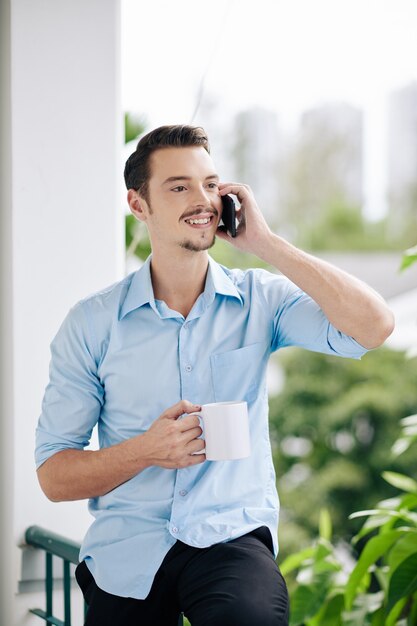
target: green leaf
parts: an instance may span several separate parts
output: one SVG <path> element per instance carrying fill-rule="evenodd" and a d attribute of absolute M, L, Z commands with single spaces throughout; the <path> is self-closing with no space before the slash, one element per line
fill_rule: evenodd
<path fill-rule="evenodd" d="M 311 546 L 295 554 L 289 556 L 280 564 L 280 568 L 281 572 L 284 576 L 295 569 L 297 569 L 304 563 L 311 560 L 314 555 L 316 551 L 316 546 Z"/>
<path fill-rule="evenodd" d="M 400 269 L 401 271 L 407 268 L 417 261 L 417 246 L 408 249 L 404 252 Z"/>
<path fill-rule="evenodd" d="M 407 509 L 411 510 L 412 509 L 417 508 L 417 494 L 413 494 L 407 493 L 402 495 L 401 500 L 401 505 L 400 509 Z"/>
<path fill-rule="evenodd" d="M 403 598 L 395 604 L 389 614 L 384 623 L 384 626 L 396 626 L 397 621 L 401 614 L 407 601 L 407 598 Z"/>
<path fill-rule="evenodd" d="M 369 624 L 369 620 L 365 619 L 369 616 L 379 610 L 383 603 L 384 596 L 383 591 L 371 594 L 361 594 L 355 598 L 355 605 L 353 610 L 343 612 L 342 616 L 343 618 L 343 626 L 365 626 L 365 624 Z"/>
<path fill-rule="evenodd" d="M 326 540 L 322 538 L 320 538 L 317 545 L 316 553 L 314 557 L 315 562 L 325 559 L 330 555 L 332 554 L 333 549 L 331 544 Z"/>
<path fill-rule="evenodd" d="M 398 541 L 392 548 L 388 556 L 387 562 L 391 572 L 394 572 L 401 562 L 402 562 L 412 554 L 417 553 L 417 532 L 410 532 L 400 539 Z"/>
<path fill-rule="evenodd" d="M 410 613 L 408 617 L 408 623 L 407 621 L 408 626 L 415 626 L 417 623 L 417 593 L 413 593 Z"/>
<path fill-rule="evenodd" d="M 391 448 L 391 452 L 393 456 L 397 457 L 404 453 L 410 447 L 414 440 L 414 437 L 401 437 L 395 441 Z"/>
<path fill-rule="evenodd" d="M 298 626 L 304 623 L 307 618 L 313 616 L 316 611 L 315 609 L 317 604 L 315 589 L 301 584 L 295 591 L 292 596 L 291 601 L 290 626 Z"/>
<path fill-rule="evenodd" d="M 383 607 L 382 607 L 376 611 L 372 616 L 371 621 L 371 626 L 385 626 L 385 613 L 383 609 Z"/>
<path fill-rule="evenodd" d="M 347 608 L 351 610 L 355 596 L 356 591 L 363 577 L 371 566 L 389 550 L 393 543 L 403 536 L 403 532 L 398 530 L 393 530 L 376 536 L 370 539 L 365 546 L 360 557 L 347 582 L 345 595 Z"/>
<path fill-rule="evenodd" d="M 355 512 L 349 515 L 349 519 L 355 519 L 360 517 L 381 515 L 386 516 L 388 515 L 392 512 L 378 509 L 370 509 L 368 510 L 364 510 Z"/>
<path fill-rule="evenodd" d="M 382 473 L 382 476 L 386 482 L 404 491 L 412 493 L 417 493 L 417 482 L 408 476 L 394 472 L 386 471 Z"/>
<path fill-rule="evenodd" d="M 319 531 L 320 537 L 329 541 L 331 540 L 332 532 L 332 524 L 330 514 L 328 509 L 321 509 L 320 513 L 319 522 Z"/>
<path fill-rule="evenodd" d="M 417 553 L 414 553 L 402 562 L 391 575 L 388 593 L 388 602 L 387 611 L 390 612 L 394 606 L 399 600 L 412 594 L 417 590 Z"/>
<path fill-rule="evenodd" d="M 402 271 L 410 266 L 415 262 L 417 261 L 417 246 L 413 246 L 415 247 L 410 248 L 404 252 L 400 269 L 400 271 Z"/>
<path fill-rule="evenodd" d="M 403 427 L 417 425 L 417 414 L 415 414 L 401 419 L 400 422 Z"/>
<path fill-rule="evenodd" d="M 352 544 L 354 545 L 361 539 L 374 530 L 386 524 L 391 524 L 393 518 L 386 514 L 379 516 L 373 516 L 368 518 L 360 530 L 352 539 Z"/>
<path fill-rule="evenodd" d="M 342 593 L 337 593 L 332 596 L 325 602 L 317 615 L 309 621 L 309 626 L 342 626 L 341 616 L 344 606 L 344 597 Z"/>

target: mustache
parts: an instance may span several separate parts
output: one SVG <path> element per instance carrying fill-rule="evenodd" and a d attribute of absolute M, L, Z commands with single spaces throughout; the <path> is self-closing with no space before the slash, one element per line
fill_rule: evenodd
<path fill-rule="evenodd" d="M 204 208 L 196 210 L 187 214 L 183 215 L 183 219 L 187 219 L 192 216 L 197 216 L 204 213 L 208 213 L 212 215 L 217 217 L 218 216 L 218 212 L 217 210 L 210 207 L 205 209 Z"/>

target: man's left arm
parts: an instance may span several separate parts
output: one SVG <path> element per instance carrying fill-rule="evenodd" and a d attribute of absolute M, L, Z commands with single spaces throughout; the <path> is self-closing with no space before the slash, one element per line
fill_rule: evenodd
<path fill-rule="evenodd" d="M 271 231 L 255 201 L 252 191 L 246 184 L 219 184 L 221 195 L 230 193 L 237 196 L 241 205 L 237 212 L 239 223 L 237 236 L 233 238 L 219 230 L 217 235 L 242 251 L 254 254 L 267 263 L 277 269 L 306 293 L 318 304 L 331 324 L 341 332 L 352 337 L 367 350 L 380 346 L 392 332 L 394 327 L 394 316 L 381 296 L 366 284 L 340 269 L 299 249 Z"/>

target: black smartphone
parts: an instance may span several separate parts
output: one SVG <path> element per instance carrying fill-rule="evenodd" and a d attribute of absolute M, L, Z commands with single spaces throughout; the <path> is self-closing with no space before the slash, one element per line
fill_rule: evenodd
<path fill-rule="evenodd" d="M 221 197 L 223 206 L 221 219 L 226 229 L 232 237 L 236 237 L 237 233 L 236 226 L 236 209 L 235 204 L 233 198 L 229 195 L 225 195 Z"/>

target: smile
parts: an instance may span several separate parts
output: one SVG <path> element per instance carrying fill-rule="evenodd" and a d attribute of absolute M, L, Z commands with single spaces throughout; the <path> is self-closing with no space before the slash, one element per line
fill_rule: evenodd
<path fill-rule="evenodd" d="M 213 216 L 209 216 L 211 217 L 199 218 L 190 218 L 185 220 L 186 223 L 192 226 L 203 227 L 208 225 L 212 222 Z"/>
<path fill-rule="evenodd" d="M 209 218 L 198 219 L 194 219 L 184 220 L 187 222 L 191 224 L 206 224 L 210 222 L 211 218 L 211 217 Z"/>

